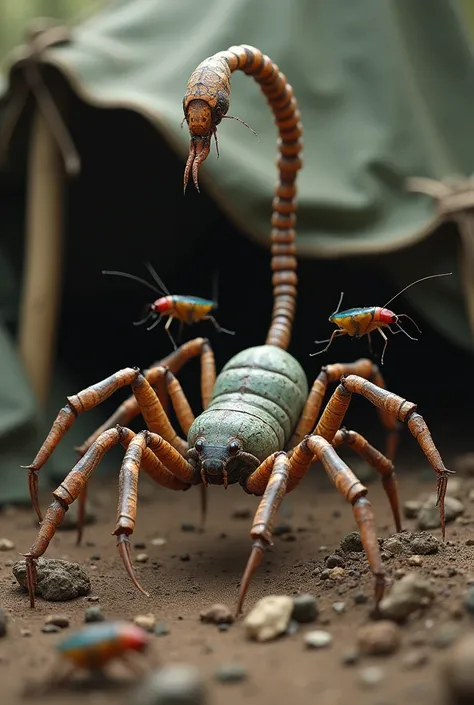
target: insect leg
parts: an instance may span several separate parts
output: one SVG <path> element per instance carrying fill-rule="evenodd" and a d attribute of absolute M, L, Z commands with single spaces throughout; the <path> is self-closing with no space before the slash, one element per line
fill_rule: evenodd
<path fill-rule="evenodd" d="M 250 534 L 253 540 L 253 547 L 241 581 L 239 596 L 236 613 L 238 617 L 242 611 L 242 607 L 252 575 L 261 563 L 265 549 L 272 544 L 272 531 L 278 510 L 285 495 L 289 474 L 289 457 L 283 452 L 271 454 L 248 478 L 243 486 L 246 492 L 257 495 L 263 495 L 256 512 Z"/>
<path fill-rule="evenodd" d="M 147 431 L 143 431 L 133 437 L 129 444 L 120 470 L 119 483 L 119 495 L 116 527 L 113 533 L 117 536 L 117 547 L 127 572 L 135 585 L 143 594 L 148 595 L 138 581 L 133 566 L 129 537 L 133 532 L 136 518 L 138 495 L 138 477 L 145 450 L 150 447 L 152 451 L 156 449 L 151 447 L 151 436 L 160 440 L 160 444 L 154 444 L 161 449 L 161 461 L 158 467 L 179 482 L 180 489 L 186 488 L 194 478 L 194 472 L 192 466 L 169 444 L 156 434 L 151 434 Z"/>
<path fill-rule="evenodd" d="M 399 329 L 398 331 L 394 332 L 394 334 L 401 332 L 405 334 L 408 338 L 414 341 L 416 341 L 419 339 L 417 338 L 416 338 L 411 335 L 398 323 L 397 325 Z"/>
<path fill-rule="evenodd" d="M 177 346 L 173 338 L 169 329 L 172 321 L 173 321 L 173 316 L 169 316 L 168 320 L 165 325 L 165 330 L 172 344 L 175 351 L 177 350 Z"/>
<path fill-rule="evenodd" d="M 379 387 L 369 381 L 355 375 L 341 378 L 341 385 L 350 392 L 360 394 L 377 407 L 395 415 L 401 421 L 406 423 L 411 433 L 417 441 L 431 466 L 438 477 L 437 486 L 437 502 L 440 508 L 440 519 L 443 537 L 445 537 L 444 499 L 446 494 L 448 477 L 455 472 L 447 469 L 434 443 L 428 428 L 422 416 L 416 412 L 416 404 L 412 403 L 393 393 Z"/>
<path fill-rule="evenodd" d="M 377 328 L 378 331 L 385 341 L 384 346 L 382 351 L 380 364 L 383 365 L 384 356 L 386 348 L 388 343 L 388 339 L 384 332 L 380 329 L 382 328 Z"/>
<path fill-rule="evenodd" d="M 314 353 L 310 353 L 310 356 L 315 356 L 323 353 L 327 351 L 332 343 L 333 339 L 337 336 L 340 335 L 344 335 L 348 332 L 342 329 L 338 328 L 339 329 L 334 330 L 331 336 L 328 340 L 328 345 L 323 349 Z M 326 342 L 327 341 L 313 341 L 316 343 L 321 342 L 319 343 Z"/>
<path fill-rule="evenodd" d="M 367 490 L 358 479 L 352 471 L 339 456 L 330 442 L 318 435 L 311 435 L 303 440 L 296 448 L 290 459 L 290 479 L 287 490 L 290 491 L 302 480 L 314 459 L 319 460 L 336 488 L 352 506 L 354 517 L 359 528 L 362 543 L 372 572 L 375 578 L 375 601 L 377 606 L 383 597 L 385 585 L 385 574 L 382 563 L 375 525 L 374 514 L 370 503 L 366 496 Z"/>
<path fill-rule="evenodd" d="M 368 342 L 368 346 L 370 355 L 373 355 L 373 351 L 371 337 L 370 331 L 367 335 Z"/>
<path fill-rule="evenodd" d="M 355 431 L 342 428 L 336 434 L 331 444 L 336 448 L 342 444 L 346 444 L 356 452 L 373 467 L 382 478 L 382 484 L 390 504 L 397 532 L 402 531 L 399 502 L 398 485 L 393 463 L 374 447 L 361 435 Z"/>
<path fill-rule="evenodd" d="M 235 335 L 235 331 L 233 331 L 226 329 L 221 326 L 220 325 L 212 315 L 206 315 L 204 320 L 210 320 L 213 324 L 216 329 L 219 333 L 225 333 L 231 335 Z"/>
<path fill-rule="evenodd" d="M 326 392 L 329 384 L 340 380 L 342 375 L 354 374 L 372 381 L 380 387 L 385 388 L 385 382 L 377 366 L 370 359 L 362 358 L 352 363 L 338 363 L 324 366 L 315 380 L 296 428 L 287 448 L 292 448 L 302 441 L 305 436 L 314 431 Z M 401 426 L 398 421 L 396 415 L 388 413 L 383 409 L 378 409 L 381 420 L 387 431 L 387 438 L 385 455 L 391 459 L 395 456 Z"/>

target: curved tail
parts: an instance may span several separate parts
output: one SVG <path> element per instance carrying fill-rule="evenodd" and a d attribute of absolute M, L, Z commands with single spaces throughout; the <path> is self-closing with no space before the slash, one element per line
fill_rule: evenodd
<path fill-rule="evenodd" d="M 271 322 L 266 340 L 266 344 L 288 349 L 296 306 L 297 286 L 297 261 L 295 255 L 296 195 L 296 175 L 302 164 L 300 157 L 302 128 L 298 106 L 291 86 L 276 64 L 259 50 L 247 45 L 238 45 L 218 53 L 203 61 L 191 75 L 183 102 L 184 113 L 191 135 L 190 151 L 185 170 L 184 183 L 185 189 L 190 173 L 197 188 L 199 167 L 208 155 L 212 136 L 217 140 L 217 126 L 227 115 L 230 99 L 230 78 L 233 71 L 240 70 L 255 78 L 272 109 L 279 134 L 278 181 L 273 202 L 271 241 L 271 264 L 274 301 Z"/>

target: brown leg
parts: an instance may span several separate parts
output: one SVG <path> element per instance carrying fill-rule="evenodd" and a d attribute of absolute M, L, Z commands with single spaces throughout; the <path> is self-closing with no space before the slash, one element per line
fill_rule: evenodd
<path fill-rule="evenodd" d="M 216 371 L 213 351 L 207 339 L 197 338 L 187 342 L 165 358 L 148 369 L 143 373 L 146 379 L 156 391 L 165 411 L 167 411 L 167 402 L 168 398 L 166 384 L 164 377 L 164 368 L 175 374 L 191 359 L 199 355 L 201 356 L 201 391 L 203 403 L 203 408 L 206 408 L 211 398 L 216 376 Z M 128 425 L 140 412 L 139 407 L 133 395 L 127 399 L 81 446 L 76 449 L 82 456 L 102 432 L 116 425 Z"/>
<path fill-rule="evenodd" d="M 140 468 L 143 464 L 144 453 L 148 449 L 157 455 L 165 467 L 180 484 L 182 489 L 195 482 L 196 475 L 191 465 L 179 454 L 177 450 L 158 435 L 147 431 L 142 431 L 130 441 L 121 467 L 119 481 L 119 496 L 116 527 L 113 533 L 117 536 L 117 546 L 126 570 L 136 587 L 143 593 L 148 596 L 137 580 L 133 567 L 129 537 L 133 532 L 136 518 L 138 494 L 138 479 Z"/>
<path fill-rule="evenodd" d="M 385 582 L 385 578 L 375 526 L 373 511 L 369 501 L 366 497 L 367 490 L 360 482 L 351 470 L 338 455 L 333 446 L 325 439 L 316 435 L 312 435 L 303 440 L 296 449 L 290 459 L 290 481 L 287 488 L 288 492 L 292 490 L 304 476 L 314 459 L 320 460 L 326 472 L 336 488 L 352 506 L 355 519 L 359 529 L 363 546 L 372 572 L 375 577 L 375 601 L 377 606 L 383 597 Z"/>
<path fill-rule="evenodd" d="M 252 575 L 261 563 L 264 551 L 267 547 L 272 545 L 272 531 L 277 513 L 286 492 L 286 488 L 289 476 L 289 459 L 286 453 L 280 452 L 269 456 L 250 476 L 244 485 L 244 489 L 251 494 L 263 495 L 255 516 L 250 534 L 253 540 L 253 547 L 241 581 L 239 597 L 236 612 L 236 616 L 240 615 L 245 597 Z"/>
<path fill-rule="evenodd" d="M 396 527 L 397 532 L 402 531 L 399 503 L 398 486 L 394 468 L 392 461 L 385 457 L 381 452 L 376 449 L 362 436 L 354 431 L 343 428 L 336 433 L 332 443 L 335 448 L 345 443 L 350 447 L 369 463 L 379 474 L 382 479 L 382 483 L 390 504 Z"/>
<path fill-rule="evenodd" d="M 445 538 L 445 521 L 444 502 L 447 488 L 448 476 L 455 473 L 445 467 L 441 457 L 433 441 L 427 425 L 421 415 L 416 412 L 416 404 L 410 402 L 355 375 L 341 378 L 341 385 L 346 391 L 358 393 L 362 395 L 378 408 L 382 409 L 391 414 L 396 414 L 399 420 L 406 423 L 410 431 L 418 442 L 426 457 L 438 477 L 437 485 L 438 501 L 440 509 L 440 517 L 443 539 Z"/>
<path fill-rule="evenodd" d="M 353 363 L 339 364 L 340 363 L 324 366 L 314 382 L 296 429 L 287 447 L 292 448 L 302 441 L 305 436 L 312 432 L 316 432 L 315 428 L 326 393 L 329 384 L 340 380 L 341 376 L 345 375 L 354 374 L 372 381 L 380 387 L 385 388 L 385 382 L 377 366 L 370 359 L 362 358 Z M 401 427 L 397 420 L 396 415 L 387 413 L 384 409 L 379 409 L 381 420 L 387 430 L 386 456 L 390 459 L 394 458 L 398 444 L 399 432 Z"/>
<path fill-rule="evenodd" d="M 27 570 L 27 581 L 31 607 L 35 606 L 36 567 L 35 563 L 36 559 L 43 555 L 70 505 L 84 490 L 93 472 L 106 452 L 119 443 L 128 446 L 136 435 L 129 429 L 119 427 L 104 432 L 77 463 L 60 486 L 53 493 L 54 499 L 46 513 L 37 537 L 29 551 L 25 554 Z M 176 477 L 173 473 L 173 463 L 165 467 L 151 451 L 145 448 L 141 462 L 141 466 L 152 478 L 155 482 L 170 489 L 179 490 L 187 489 L 190 483 Z M 167 442 L 163 440 L 163 447 L 172 449 L 173 453 L 179 455 Z M 185 468 L 179 464 L 178 468 L 182 475 Z M 193 469 L 189 465 L 189 478 Z M 187 462 L 180 456 L 179 457 L 183 464 Z M 169 452 L 169 456 L 173 459 L 173 454 Z"/>

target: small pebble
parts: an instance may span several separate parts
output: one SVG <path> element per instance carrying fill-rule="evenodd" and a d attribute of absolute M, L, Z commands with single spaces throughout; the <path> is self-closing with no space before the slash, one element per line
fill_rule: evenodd
<path fill-rule="evenodd" d="M 215 673 L 216 680 L 223 683 L 233 683 L 240 682 L 247 679 L 248 675 L 247 670 L 244 666 L 236 663 L 228 663 L 220 666 Z"/>
<path fill-rule="evenodd" d="M 206 623 L 221 624 L 230 624 L 234 622 L 234 616 L 228 606 L 224 604 L 217 603 L 200 612 L 200 620 Z"/>
<path fill-rule="evenodd" d="M 308 623 L 316 620 L 318 613 L 318 608 L 316 599 L 313 595 L 305 593 L 293 596 L 293 604 L 292 619 L 299 623 Z"/>
<path fill-rule="evenodd" d="M 418 518 L 417 517 L 421 508 L 422 504 L 420 501 L 413 500 L 411 501 L 406 501 L 403 505 L 403 511 L 405 518 L 410 519 Z"/>
<path fill-rule="evenodd" d="M 368 667 L 361 670 L 359 674 L 361 683 L 365 686 L 373 687 L 379 684 L 383 680 L 384 676 L 384 672 L 381 668 L 374 666 Z"/>
<path fill-rule="evenodd" d="M 167 635 L 171 632 L 170 631 L 168 627 L 165 623 L 161 622 L 158 622 L 155 626 L 154 630 L 154 634 L 157 636 L 162 636 Z"/>
<path fill-rule="evenodd" d="M 0 551 L 9 551 L 14 549 L 15 548 L 15 544 L 10 539 L 6 538 L 0 538 Z"/>
<path fill-rule="evenodd" d="M 144 553 L 140 553 L 135 557 L 136 562 L 140 563 L 144 563 L 148 562 L 149 558 L 148 554 Z"/>
<path fill-rule="evenodd" d="M 0 638 L 5 637 L 7 633 L 7 616 L 4 610 L 0 608 Z"/>
<path fill-rule="evenodd" d="M 42 627 L 41 631 L 45 633 L 56 633 L 61 631 L 61 627 L 57 625 L 51 623 L 47 624 L 46 624 Z"/>
<path fill-rule="evenodd" d="M 159 537 L 155 538 L 154 537 L 151 541 L 151 544 L 154 546 L 164 546 L 167 542 L 167 540 L 163 538 Z"/>
<path fill-rule="evenodd" d="M 346 574 L 346 572 L 344 568 L 340 567 L 335 567 L 331 569 L 330 569 L 328 577 L 333 580 L 338 581 L 339 581 L 343 580 Z"/>
<path fill-rule="evenodd" d="M 449 621 L 440 626 L 433 636 L 432 644 L 437 648 L 443 649 L 452 645 L 458 638 L 460 636 L 462 627 L 457 622 Z"/>
<path fill-rule="evenodd" d="M 293 600 L 290 596 L 284 595 L 270 595 L 259 600 L 244 619 L 244 625 L 248 637 L 261 642 L 273 639 L 284 633 L 287 629 L 293 609 Z"/>
<path fill-rule="evenodd" d="M 417 573 L 409 573 L 398 581 L 394 583 L 389 594 L 381 600 L 379 607 L 381 616 L 394 621 L 402 621 L 415 611 L 428 605 L 435 595 L 428 581 L 423 578 Z"/>
<path fill-rule="evenodd" d="M 393 555 L 400 555 L 404 553 L 405 549 L 403 543 L 398 539 L 394 537 L 390 537 L 383 542 L 383 548 L 387 551 Z"/>
<path fill-rule="evenodd" d="M 285 633 L 286 636 L 292 636 L 296 634 L 298 632 L 299 628 L 299 624 L 296 620 L 292 619 L 290 619 L 290 621 L 286 630 Z"/>
<path fill-rule="evenodd" d="M 93 623 L 105 621 L 105 617 L 102 611 L 102 608 L 98 605 L 94 605 L 86 608 L 84 615 L 84 623 Z"/>
<path fill-rule="evenodd" d="M 358 630 L 357 636 L 357 640 L 360 651 L 364 654 L 369 655 L 385 655 L 393 653 L 400 647 L 401 639 L 400 629 L 394 622 L 387 620 L 381 620 L 371 624 L 365 625 Z"/>
<path fill-rule="evenodd" d="M 472 633 L 466 635 L 455 644 L 447 654 L 443 663 L 442 675 L 444 682 L 444 689 L 446 698 L 445 702 L 451 705 L 471 705 L 474 701 L 474 636 Z"/>
<path fill-rule="evenodd" d="M 326 647 L 330 645 L 332 641 L 332 635 L 325 631 L 317 630 L 307 632 L 304 636 L 304 641 L 307 647 L 315 649 L 320 648 Z"/>
<path fill-rule="evenodd" d="M 222 632 L 226 632 L 230 629 L 229 628 L 230 625 L 226 623 L 221 623 L 217 625 L 218 631 Z"/>
<path fill-rule="evenodd" d="M 45 620 L 45 624 L 52 624 L 57 626 L 61 628 L 66 628 L 69 626 L 70 622 L 69 618 L 65 615 L 57 614 L 59 615 L 51 615 L 47 616 Z"/>
<path fill-rule="evenodd" d="M 138 550 L 142 550 L 146 548 L 146 543 L 142 541 L 138 541 L 134 543 L 134 548 Z"/>
<path fill-rule="evenodd" d="M 466 540 L 465 543 L 466 546 L 474 546 L 474 539 L 472 538 L 470 538 Z"/>
<path fill-rule="evenodd" d="M 242 507 L 238 506 L 233 509 L 233 510 L 231 514 L 231 518 L 236 519 L 242 520 L 249 519 L 252 517 L 252 513 L 250 509 L 246 507 Z"/>
<path fill-rule="evenodd" d="M 126 702 L 131 705 L 206 705 L 209 701 L 208 692 L 198 669 L 194 666 L 177 664 L 162 667 L 152 673 L 142 681 L 140 685 Z"/>
<path fill-rule="evenodd" d="M 357 552 L 362 552 L 364 549 L 361 541 L 359 532 L 351 532 L 344 537 L 341 541 L 340 544 L 342 551 L 346 553 Z"/>
<path fill-rule="evenodd" d="M 181 531 L 186 532 L 195 532 L 196 530 L 196 526 L 192 523 L 182 523 L 181 526 Z"/>
<path fill-rule="evenodd" d="M 341 661 L 343 665 L 349 666 L 358 663 L 360 659 L 360 655 L 358 651 L 354 649 L 350 649 L 352 650 L 345 651 L 342 655 Z"/>
<path fill-rule="evenodd" d="M 341 614 L 345 612 L 346 610 L 346 603 L 342 601 L 340 601 L 332 604 L 332 608 L 336 614 Z"/>
<path fill-rule="evenodd" d="M 20 635 L 23 637 L 28 637 L 32 636 L 32 632 L 31 629 L 27 628 L 23 628 L 21 629 L 20 630 Z"/>
<path fill-rule="evenodd" d="M 425 651 L 418 649 L 407 652 L 402 659 L 402 664 L 405 669 L 410 670 L 414 670 L 419 668 L 425 665 L 429 661 L 428 655 Z"/>
<path fill-rule="evenodd" d="M 345 567 L 345 562 L 342 557 L 336 554 L 332 554 L 334 555 L 329 555 L 326 559 L 325 564 L 327 568 L 341 567 Z"/>
<path fill-rule="evenodd" d="M 149 632 L 153 632 L 156 626 L 156 618 L 154 614 L 150 613 L 144 615 L 138 615 L 133 618 L 133 621 L 136 625 Z"/>
<path fill-rule="evenodd" d="M 418 567 L 422 565 L 423 564 L 423 560 L 421 556 L 417 555 L 413 555 L 409 557 L 408 561 L 409 565 Z"/>
<path fill-rule="evenodd" d="M 179 559 L 184 562 L 189 561 L 190 561 L 190 554 L 186 553 L 184 553 L 179 556 Z"/>
<path fill-rule="evenodd" d="M 284 536 L 290 534 L 291 534 L 292 530 L 291 526 L 287 524 L 279 524 L 274 527 L 274 528 L 272 532 L 273 536 Z"/>
<path fill-rule="evenodd" d="M 417 518 L 417 524 L 420 529 L 431 529 L 440 527 L 440 523 L 439 506 L 436 505 L 437 495 L 433 493 L 422 506 Z M 448 495 L 445 498 L 445 519 L 446 523 L 453 521 L 465 511 L 462 502 Z"/>
<path fill-rule="evenodd" d="M 64 601 L 87 595 L 90 591 L 90 578 L 81 565 L 60 559 L 49 559 L 41 557 L 37 561 L 37 573 L 36 594 L 50 601 Z M 25 588 L 27 583 L 26 572 L 26 563 L 24 559 L 16 562 L 12 569 L 14 575 L 19 584 Z"/>
<path fill-rule="evenodd" d="M 466 610 L 470 615 L 474 616 L 474 587 L 470 587 L 467 591 L 464 597 L 463 603 Z"/>
<path fill-rule="evenodd" d="M 367 603 L 368 599 L 368 598 L 363 592 L 359 591 L 360 592 L 355 593 L 353 597 L 355 604 L 363 604 Z"/>
<path fill-rule="evenodd" d="M 441 541 L 431 534 L 424 532 L 418 532 L 411 535 L 409 541 L 411 552 L 417 555 L 426 555 L 435 554 L 439 552 L 441 546 L 443 545 Z"/>

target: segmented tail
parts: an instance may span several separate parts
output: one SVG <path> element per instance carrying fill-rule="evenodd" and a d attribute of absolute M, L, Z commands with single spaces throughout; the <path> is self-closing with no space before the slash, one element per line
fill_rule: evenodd
<path fill-rule="evenodd" d="M 300 157 L 302 128 L 298 106 L 291 86 L 276 64 L 259 50 L 247 45 L 238 45 L 218 53 L 202 62 L 191 75 L 183 102 L 184 113 L 191 133 L 190 151 L 185 170 L 184 183 L 185 189 L 190 173 L 198 189 L 198 169 L 209 153 L 212 135 L 216 138 L 216 127 L 227 114 L 230 98 L 230 77 L 232 72 L 239 70 L 254 77 L 270 104 L 279 133 L 278 145 L 279 153 L 278 164 L 279 177 L 273 202 L 271 241 L 271 264 L 274 301 L 271 322 L 265 343 L 284 349 L 288 348 L 296 306 L 297 286 L 297 261 L 295 256 L 296 194 L 296 175 L 302 164 Z"/>

